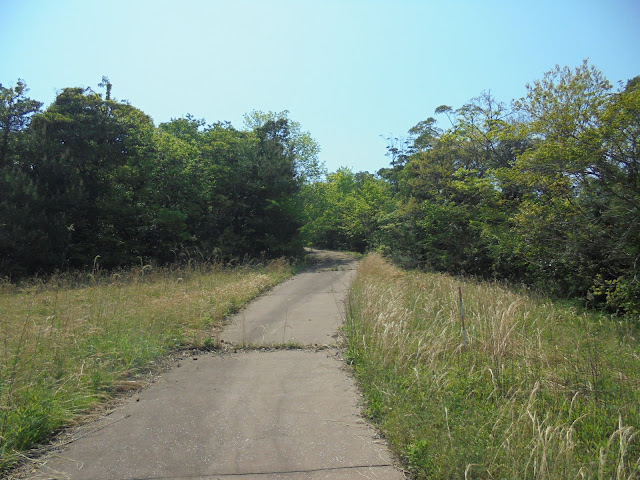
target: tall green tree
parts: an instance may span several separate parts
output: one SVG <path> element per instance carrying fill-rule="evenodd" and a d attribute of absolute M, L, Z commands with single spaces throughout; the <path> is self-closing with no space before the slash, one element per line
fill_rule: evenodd
<path fill-rule="evenodd" d="M 15 86 L 8 88 L 4 87 L 0 83 L 0 130 L 1 134 L 0 143 L 0 168 L 10 162 L 10 156 L 15 149 L 13 136 L 25 130 L 29 124 L 32 116 L 40 110 L 42 103 L 31 99 L 25 96 L 28 90 L 26 83 L 19 79 Z"/>
<path fill-rule="evenodd" d="M 300 123 L 289 119 L 289 111 L 285 110 L 281 112 L 265 112 L 254 110 L 244 116 L 245 127 L 252 130 L 264 127 L 268 123 L 286 122 L 288 131 L 285 146 L 285 153 L 293 159 L 296 173 L 302 181 L 307 183 L 321 180 L 326 174 L 326 167 L 319 157 L 321 150 L 319 143 L 313 139 L 308 131 L 303 131 Z"/>
<path fill-rule="evenodd" d="M 33 208 L 37 197 L 37 190 L 30 177 L 28 169 L 21 162 L 22 153 L 28 146 L 28 129 L 33 115 L 39 111 L 42 103 L 31 99 L 26 96 L 28 89 L 23 81 L 19 80 L 14 87 L 3 87 L 0 83 L 0 275 L 8 275 L 13 272 L 22 273 L 29 269 L 33 252 L 24 247 L 33 244 L 39 239 L 41 232 L 38 227 L 39 212 Z"/>
<path fill-rule="evenodd" d="M 140 236 L 146 223 L 148 190 L 147 183 L 153 160 L 150 151 L 154 126 L 149 117 L 128 104 L 104 99 L 94 91 L 78 88 L 67 88 L 62 91 L 51 106 L 43 113 L 34 117 L 30 130 L 31 147 L 25 156 L 29 173 L 37 187 L 41 203 L 40 210 L 47 219 L 44 223 L 46 234 L 39 249 L 43 254 L 39 261 L 44 265 L 52 264 L 59 267 L 88 265 L 99 254 L 105 265 L 112 266 L 129 261 L 139 255 Z"/>
<path fill-rule="evenodd" d="M 485 93 L 456 110 L 446 106 L 437 107 L 435 114 L 446 114 L 452 127 L 440 129 L 432 116 L 409 130 L 413 142 L 412 153 L 397 178 L 401 214 L 388 217 L 389 222 L 382 229 L 387 235 L 388 251 L 396 254 L 407 265 L 428 265 L 433 268 L 452 272 L 490 275 L 503 268 L 503 250 L 495 233 L 504 230 L 507 219 L 503 197 L 510 191 L 500 170 L 510 168 L 515 162 L 517 146 L 511 133 L 514 127 L 510 111 L 489 93 Z"/>
<path fill-rule="evenodd" d="M 46 111 L 38 113 L 39 103 L 25 97 L 26 86 L 21 82 L 13 89 L 0 88 L 0 159 L 0 266 L 2 273 L 19 275 L 92 265 L 95 258 L 104 267 L 117 267 L 142 259 L 166 262 L 179 258 L 182 253 L 200 252 L 205 258 L 222 257 L 298 255 L 301 251 L 300 230 L 302 214 L 300 186 L 324 175 L 317 142 L 284 112 L 277 114 L 254 112 L 247 116 L 247 129 L 238 130 L 226 121 L 210 125 L 190 115 L 155 126 L 147 115 L 129 104 L 113 99 L 111 82 L 104 76 L 99 86 L 105 89 L 104 96 L 88 88 L 64 88 Z"/>
<path fill-rule="evenodd" d="M 528 92 L 526 97 L 517 102 L 517 107 L 527 115 L 526 131 L 533 144 L 518 159 L 516 170 L 517 179 L 528 192 L 515 218 L 515 226 L 522 239 L 518 248 L 527 259 L 531 275 L 546 283 L 551 282 L 563 293 L 580 294 L 589 288 L 598 270 L 606 267 L 605 241 L 607 234 L 602 223 L 595 220 L 584 202 L 608 183 L 598 180 L 603 166 L 601 128 L 603 114 L 611 98 L 611 85 L 599 71 L 585 63 L 575 69 L 557 67 L 546 73 L 542 79 L 527 86 Z"/>
<path fill-rule="evenodd" d="M 391 187 L 385 180 L 365 172 L 354 173 L 344 167 L 328 176 L 326 182 L 317 182 L 303 186 L 303 195 L 305 207 L 305 223 L 302 229 L 302 234 L 306 243 L 321 247 L 363 252 L 376 246 L 378 242 L 378 232 L 382 219 L 395 208 Z"/>

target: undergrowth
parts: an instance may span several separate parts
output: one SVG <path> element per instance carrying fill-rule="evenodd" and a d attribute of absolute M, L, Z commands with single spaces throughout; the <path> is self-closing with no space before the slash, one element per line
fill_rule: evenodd
<path fill-rule="evenodd" d="M 363 260 L 349 298 L 346 331 L 348 339 L 347 356 L 367 397 L 367 415 L 378 424 L 391 445 L 417 479 L 491 478 L 496 479 L 640 479 L 640 348 L 636 323 L 560 305 L 528 293 L 518 293 L 500 284 L 462 280 L 445 275 L 400 271 L 375 254 Z M 468 341 L 465 347 L 461 331 L 458 287 L 462 288 Z"/>
<path fill-rule="evenodd" d="M 218 265 L 195 265 L 172 269 L 159 269 L 144 265 L 125 272 L 107 273 L 95 268 L 91 273 L 54 276 L 46 281 L 35 279 L 18 285 L 7 282 L 0 284 L 0 473 L 10 468 L 24 451 L 45 440 L 54 433 L 111 396 L 130 380 L 149 372 L 158 358 L 178 348 L 216 346 L 215 333 L 225 316 L 237 311 L 243 304 L 291 275 L 294 269 L 285 261 L 277 261 L 266 265 L 226 267 Z"/>

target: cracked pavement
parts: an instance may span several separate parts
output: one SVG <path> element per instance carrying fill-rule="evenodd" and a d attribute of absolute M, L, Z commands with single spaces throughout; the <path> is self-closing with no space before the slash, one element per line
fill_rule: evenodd
<path fill-rule="evenodd" d="M 128 479 L 240 479 L 270 480 L 379 479 L 400 480 L 406 477 L 395 466 L 385 445 L 361 416 L 358 389 L 342 361 L 336 343 L 344 309 L 344 301 L 357 264 L 350 256 L 335 252 L 314 251 L 316 265 L 273 289 L 233 317 L 222 335 L 223 340 L 234 345 L 270 346 L 294 343 L 303 346 L 325 346 L 317 349 L 282 349 L 237 351 L 232 353 L 200 353 L 185 358 L 150 386 L 124 401 L 108 415 L 75 430 L 70 440 L 39 462 L 40 466 L 32 471 L 31 478 L 113 480 Z"/>

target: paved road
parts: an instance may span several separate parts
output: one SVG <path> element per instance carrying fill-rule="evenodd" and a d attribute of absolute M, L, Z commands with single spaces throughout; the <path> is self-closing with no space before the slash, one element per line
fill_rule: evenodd
<path fill-rule="evenodd" d="M 344 307 L 344 300 L 355 272 L 356 264 L 352 257 L 343 253 L 316 251 L 315 256 L 317 263 L 306 272 L 300 274 L 280 285 L 235 316 L 223 334 L 222 339 L 236 345 L 274 345 L 292 343 L 303 345 L 335 345 L 336 335 L 341 324 Z"/>
<path fill-rule="evenodd" d="M 151 386 L 125 402 L 112 413 L 77 430 L 73 441 L 46 459 L 32 478 L 113 480 L 118 479 L 322 480 L 379 479 L 399 480 L 405 478 L 393 465 L 389 452 L 359 415 L 357 388 L 339 358 L 338 348 L 323 349 L 252 351 L 189 357 Z M 244 313 L 236 316 L 222 337 L 228 342 L 272 345 L 292 341 L 305 345 L 335 344 L 335 334 L 340 320 L 340 309 L 355 267 L 350 259 L 340 254 L 317 252 L 319 263 L 313 270 L 294 277 L 248 307 Z"/>

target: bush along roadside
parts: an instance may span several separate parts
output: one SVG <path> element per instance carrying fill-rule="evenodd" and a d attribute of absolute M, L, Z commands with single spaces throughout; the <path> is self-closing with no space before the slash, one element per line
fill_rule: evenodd
<path fill-rule="evenodd" d="M 345 329 L 348 340 L 346 355 L 365 394 L 367 415 L 379 426 L 392 447 L 417 479 L 472 478 L 562 479 L 572 478 L 631 479 L 640 477 L 640 350 L 637 325 L 554 303 L 527 292 L 517 292 L 500 284 L 457 279 L 447 275 L 401 271 L 374 253 L 362 262 L 350 295 Z M 459 287 L 463 294 L 467 341 L 465 346 L 461 328 Z"/>

